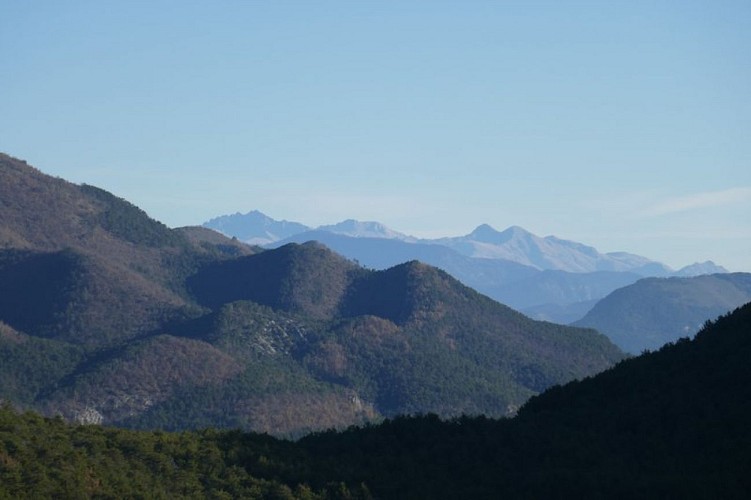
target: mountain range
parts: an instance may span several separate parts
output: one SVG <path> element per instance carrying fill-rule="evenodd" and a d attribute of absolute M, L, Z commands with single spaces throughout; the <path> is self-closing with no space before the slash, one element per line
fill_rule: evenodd
<path fill-rule="evenodd" d="M 171 229 L 147 216 L 140 208 L 97 187 L 75 184 L 48 176 L 18 159 L 0 154 L 0 400 L 82 422 L 112 424 L 140 428 L 237 427 L 289 435 L 371 421 L 395 415 L 432 412 L 446 417 L 464 414 L 512 415 L 525 400 L 551 386 L 600 372 L 625 356 L 604 336 L 592 330 L 535 321 L 471 289 L 435 267 L 412 260 L 381 270 L 367 269 L 317 243 L 290 243 L 271 249 L 253 247 L 200 227 Z M 269 226 L 266 234 L 278 236 L 276 226 Z"/>
<path fill-rule="evenodd" d="M 615 290 L 645 277 L 688 276 L 728 272 L 712 262 L 699 263 L 674 271 L 664 264 L 640 256 L 622 252 L 602 254 L 593 247 L 551 236 L 539 237 L 517 226 L 498 232 L 486 223 L 464 236 L 433 239 L 417 239 L 392 230 L 377 222 L 362 222 L 351 220 L 314 229 L 295 223 L 275 220 L 257 211 L 218 217 L 203 225 L 248 242 L 256 241 L 270 229 L 278 235 L 295 224 L 296 230 L 275 241 L 264 240 L 266 246 L 273 247 L 293 242 L 319 241 L 335 251 L 367 267 L 383 269 L 414 259 L 441 268 L 467 285 L 534 318 L 567 324 L 582 318 L 596 302 Z"/>
<path fill-rule="evenodd" d="M 689 276 L 725 272 L 726 270 L 710 261 L 694 264 L 675 271 L 663 264 L 638 255 L 622 252 L 600 253 L 593 247 L 553 236 L 539 237 L 518 226 L 512 226 L 499 232 L 487 224 L 482 224 L 465 236 L 430 239 L 420 239 L 398 232 L 378 222 L 349 219 L 339 223 L 312 228 L 301 223 L 275 220 L 259 211 L 255 210 L 244 214 L 239 213 L 215 217 L 202 225 L 250 244 L 274 244 L 278 246 L 291 241 L 298 242 L 311 234 L 330 233 L 355 238 L 393 239 L 411 243 L 440 245 L 450 248 L 463 255 L 476 258 L 511 261 L 540 270 L 556 270 L 574 273 L 585 273 L 599 271 L 631 272 L 643 276 L 666 276 L 670 275 Z"/>

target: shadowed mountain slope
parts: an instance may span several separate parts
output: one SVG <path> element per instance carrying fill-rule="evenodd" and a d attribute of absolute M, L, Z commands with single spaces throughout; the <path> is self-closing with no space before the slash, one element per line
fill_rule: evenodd
<path fill-rule="evenodd" d="M 225 303 L 240 300 L 248 300 L 275 308 L 308 316 L 317 319 L 331 319 L 336 313 L 354 274 L 360 272 L 360 267 L 332 252 L 320 244 L 311 242 L 304 245 L 289 245 L 276 250 L 263 252 L 257 255 L 229 261 L 209 264 L 188 279 L 188 285 L 199 303 L 213 308 Z"/>
<path fill-rule="evenodd" d="M 751 434 L 746 421 L 751 408 L 751 370 L 747 361 L 751 353 L 751 303 L 706 325 L 693 341 L 685 339 L 655 352 L 629 359 L 594 377 L 551 389 L 531 399 L 513 420 L 466 419 L 442 422 L 433 416 L 392 420 L 379 426 L 310 436 L 298 443 L 308 454 L 291 481 L 308 481 L 315 487 L 335 479 L 349 485 L 365 484 L 375 497 L 392 498 L 605 498 L 747 498 L 751 488 L 747 471 L 751 464 Z"/>
<path fill-rule="evenodd" d="M 319 379 L 346 387 L 387 415 L 431 411 L 444 415 L 479 413 L 498 415 L 512 413 L 522 400 L 559 380 L 581 377 L 596 371 L 620 358 L 620 354 L 609 346 L 605 338 L 592 332 L 532 320 L 467 288 L 446 273 L 415 260 L 383 271 L 366 271 L 314 242 L 302 245 L 290 244 L 258 255 L 205 267 L 189 280 L 191 290 L 202 303 L 214 307 L 207 297 L 224 304 L 233 301 L 252 301 L 306 319 L 333 323 L 303 326 L 287 351 Z"/>
<path fill-rule="evenodd" d="M 106 261 L 71 250 L 43 253 L 24 251 L 2 250 L 0 257 L 0 318 L 17 329 L 36 336 L 61 340 L 93 348 L 116 344 L 152 331 L 168 320 L 184 315 L 188 311 L 184 300 L 166 288 L 134 272 L 128 272 L 109 265 Z"/>

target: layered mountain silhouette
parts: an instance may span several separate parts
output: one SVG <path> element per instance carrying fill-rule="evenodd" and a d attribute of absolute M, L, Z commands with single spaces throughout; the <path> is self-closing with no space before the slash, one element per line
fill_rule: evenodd
<path fill-rule="evenodd" d="M 596 302 L 618 288 L 631 284 L 643 277 L 660 276 L 687 276 L 728 272 L 712 262 L 698 263 L 675 272 L 665 265 L 647 258 L 623 252 L 602 254 L 591 246 L 550 236 L 541 238 L 515 225 L 501 232 L 484 223 L 465 236 L 434 239 L 417 239 L 392 230 L 379 223 L 348 220 L 341 223 L 312 229 L 301 225 L 285 237 L 264 244 L 270 247 L 277 247 L 292 242 L 319 241 L 335 251 L 368 267 L 383 269 L 411 260 L 418 260 L 443 269 L 467 285 L 534 318 L 568 324 L 582 318 Z M 266 233 L 254 232 L 259 211 L 244 215 L 222 216 L 207 222 L 205 226 L 249 242 L 258 242 Z M 235 225 L 233 230 L 228 230 L 226 224 L 231 219 Z M 267 224 L 278 223 L 264 215 Z M 291 222 L 278 222 L 288 228 Z"/>
<path fill-rule="evenodd" d="M 690 276 L 726 272 L 728 271 L 710 261 L 694 264 L 675 271 L 663 264 L 638 255 L 622 252 L 601 253 L 591 246 L 553 236 L 539 237 L 518 226 L 512 226 L 503 231 L 498 231 L 487 224 L 482 224 L 465 236 L 430 239 L 420 239 L 398 232 L 378 222 L 349 219 L 339 223 L 312 228 L 299 223 L 275 220 L 255 210 L 243 215 L 239 213 L 216 217 L 202 225 L 249 243 L 256 243 L 259 239 L 279 245 L 287 243 L 290 237 L 299 242 L 311 234 L 318 235 L 324 232 L 357 238 L 394 239 L 415 243 L 440 245 L 451 248 L 464 255 L 472 257 L 513 261 L 540 270 L 556 270 L 577 273 L 605 271 L 631 272 L 643 276 L 665 276 L 669 275 Z M 286 228 L 269 235 L 268 227 Z M 286 236 L 272 236 L 278 233 L 286 233 Z"/>
<path fill-rule="evenodd" d="M 465 414 L 510 415 L 531 396 L 550 386 L 597 373 L 623 358 L 621 351 L 596 331 L 535 321 L 468 288 L 442 270 L 412 260 L 384 270 L 369 270 L 317 243 L 291 244 L 268 250 L 251 247 L 203 228 L 169 229 L 123 199 L 92 186 L 74 184 L 47 176 L 12 156 L 0 156 L 0 399 L 78 421 L 166 429 L 225 426 L 289 434 L 366 422 L 396 414 L 433 412 L 445 416 Z"/>

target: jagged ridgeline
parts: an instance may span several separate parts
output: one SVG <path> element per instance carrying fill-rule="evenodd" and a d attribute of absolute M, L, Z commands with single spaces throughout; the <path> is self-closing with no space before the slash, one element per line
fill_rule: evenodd
<path fill-rule="evenodd" d="M 293 244 L 266 251 L 236 242 L 204 228 L 169 229 L 128 202 L 96 187 L 76 185 L 48 176 L 18 160 L 0 154 L 0 397 L 26 407 L 82 421 L 151 428 L 178 429 L 212 426 L 239 427 L 289 435 L 371 421 L 399 414 L 433 412 L 446 417 L 463 414 L 510 415 L 528 398 L 550 386 L 597 373 L 624 357 L 604 336 L 590 330 L 536 322 L 464 286 L 443 272 L 414 260 L 383 271 L 366 270 L 317 243 Z"/>

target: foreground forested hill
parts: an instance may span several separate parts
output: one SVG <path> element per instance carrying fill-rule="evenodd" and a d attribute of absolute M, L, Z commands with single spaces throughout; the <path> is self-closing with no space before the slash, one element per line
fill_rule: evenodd
<path fill-rule="evenodd" d="M 443 423 L 434 418 L 398 419 L 374 428 L 307 437 L 299 445 L 310 452 L 314 471 L 310 477 L 336 477 L 354 484 L 363 480 L 375 493 L 389 498 L 469 496 L 483 498 L 513 497 L 536 498 L 619 497 L 638 498 L 747 498 L 751 490 L 751 432 L 747 424 L 751 406 L 751 303 L 705 326 L 693 340 L 684 339 L 655 352 L 621 362 L 618 366 L 595 377 L 551 389 L 529 401 L 513 420 L 463 419 Z"/>
<path fill-rule="evenodd" d="M 107 498 L 137 496 L 172 498 L 684 498 L 747 498 L 751 492 L 751 431 L 747 425 L 751 404 L 751 303 L 706 325 L 694 340 L 681 340 L 658 351 L 627 360 L 595 377 L 549 390 L 529 401 L 514 419 L 462 418 L 444 421 L 433 415 L 394 418 L 375 426 L 314 434 L 295 442 L 235 431 L 212 431 L 173 433 L 128 431 L 91 426 L 76 426 L 30 414 L 19 415 L 7 407 L 0 410 L 0 498 L 87 497 Z"/>

